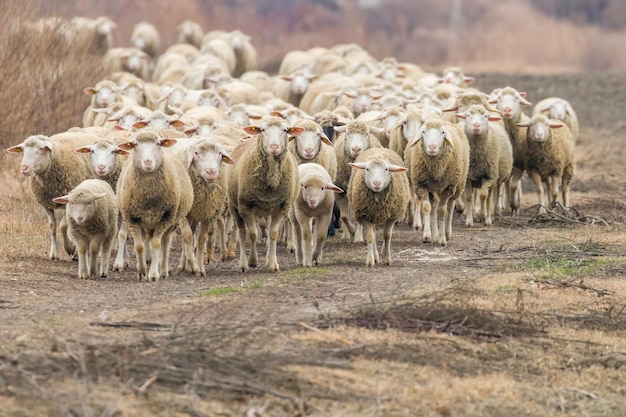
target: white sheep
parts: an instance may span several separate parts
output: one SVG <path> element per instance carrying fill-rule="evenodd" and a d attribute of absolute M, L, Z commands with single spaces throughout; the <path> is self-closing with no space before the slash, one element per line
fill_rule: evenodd
<path fill-rule="evenodd" d="M 427 119 L 423 125 L 416 137 L 407 147 L 408 155 L 405 155 L 405 161 L 408 166 L 411 185 L 417 197 L 421 202 L 421 211 L 423 215 L 423 242 L 433 241 L 435 244 L 445 246 L 450 239 L 455 200 L 460 196 L 466 184 L 469 165 L 469 144 L 462 129 L 455 124 L 438 119 Z M 433 219 L 431 225 L 431 210 Z"/>
<path fill-rule="evenodd" d="M 238 30 L 235 30 L 221 36 L 231 45 L 236 57 L 236 66 L 232 73 L 233 77 L 238 77 L 248 71 L 255 70 L 257 66 L 257 53 L 255 47 L 250 42 L 251 37 Z"/>
<path fill-rule="evenodd" d="M 66 34 L 68 41 L 77 45 L 83 45 L 99 55 L 104 55 L 112 46 L 112 31 L 117 25 L 106 16 L 102 16 L 93 19 L 82 17 L 75 17 L 71 20 L 68 32 Z"/>
<path fill-rule="evenodd" d="M 298 50 L 292 50 L 285 54 L 281 62 L 278 73 L 279 75 L 284 76 L 294 73 L 296 71 L 301 71 L 306 74 L 312 74 L 313 68 L 315 64 L 315 58 L 306 51 Z"/>
<path fill-rule="evenodd" d="M 194 46 L 199 49 L 201 46 L 202 40 L 204 33 L 201 25 L 196 22 L 190 20 L 186 20 L 177 27 L 179 33 L 178 40 L 179 43 L 185 43 L 190 44 Z"/>
<path fill-rule="evenodd" d="M 327 170 L 333 182 L 337 174 L 337 162 L 335 153 L 332 147 L 332 143 L 323 132 L 321 127 L 314 121 L 301 119 L 296 125 L 304 130 L 297 135 L 291 136 L 288 148 L 294 155 L 298 164 L 309 163 L 315 163 L 319 164 Z"/>
<path fill-rule="evenodd" d="M 495 211 L 498 216 L 502 213 L 502 205 L 501 194 L 503 185 L 507 184 L 511 173 L 513 161 L 512 147 L 507 134 L 503 127 L 495 122 L 502 120 L 499 115 L 489 111 L 483 105 L 475 104 L 462 113 L 457 113 L 456 117 L 464 120 L 462 125 L 470 146 L 470 157 L 469 168 L 465 193 L 465 224 L 469 227 L 473 226 L 474 210 L 474 189 L 478 190 L 478 195 L 480 202 L 480 219 L 486 226 L 491 225 L 492 221 L 495 201 Z"/>
<path fill-rule="evenodd" d="M 66 195 L 54 198 L 52 202 L 65 205 L 65 214 L 69 235 L 75 243 L 78 256 L 78 278 L 83 279 L 107 276 L 114 239 L 117 233 L 118 221 L 118 209 L 116 205 L 115 193 L 107 182 L 97 179 L 88 179 L 83 181 Z M 100 256 L 100 264 L 99 273 L 96 272 L 98 256 Z"/>
<path fill-rule="evenodd" d="M 151 280 L 165 279 L 169 274 L 169 258 L 172 235 L 176 228 L 180 227 L 185 254 L 193 254 L 193 236 L 186 217 L 193 204 L 193 187 L 186 168 L 174 155 L 164 152 L 163 148 L 168 147 L 176 143 L 174 139 L 161 138 L 156 131 L 147 130 L 138 132 L 128 141 L 117 145 L 120 149 L 133 152 L 123 167 L 117 187 L 117 202 L 122 215 L 124 226 L 130 233 L 134 240 L 134 247 L 137 264 L 137 275 L 140 280 L 144 278 Z M 184 270 L 198 275 L 200 272 L 194 258 L 190 256 Z M 151 247 L 151 264 L 148 272 L 146 258 L 146 242 Z"/>
<path fill-rule="evenodd" d="M 564 122 L 571 132 L 575 144 L 579 136 L 579 124 L 577 115 L 570 103 L 566 100 L 559 97 L 551 97 L 542 100 L 537 103 L 533 109 L 532 114 L 533 115 L 541 113 L 549 116 L 549 118 Z"/>
<path fill-rule="evenodd" d="M 148 62 L 150 56 L 138 48 L 133 47 L 125 48 L 119 47 L 109 49 L 104 56 L 103 61 L 103 69 L 105 74 L 112 74 L 119 71 L 125 71 L 133 74 L 144 80 L 149 80 L 149 71 Z"/>
<path fill-rule="evenodd" d="M 190 70 L 191 66 L 190 62 L 185 55 L 173 52 L 167 52 L 167 51 L 158 57 L 152 73 L 152 81 L 160 85 L 164 84 L 168 82 L 173 83 L 179 83 L 186 73 Z M 192 49 L 194 48 L 190 45 L 184 45 Z"/>
<path fill-rule="evenodd" d="M 199 55 L 203 57 L 212 55 L 222 61 L 226 70 L 229 75 L 232 75 L 235 69 L 237 63 L 237 59 L 234 50 L 227 40 L 222 38 L 214 39 L 202 45 Z"/>
<path fill-rule="evenodd" d="M 560 185 L 562 189 L 563 207 L 569 207 L 570 185 L 574 172 L 573 136 L 570 130 L 563 122 L 550 119 L 544 115 L 536 114 L 529 121 L 517 123 L 518 126 L 529 128 L 527 132 L 526 169 L 535 186 L 540 207 L 538 213 L 545 213 L 542 182 L 546 184 L 548 193 L 548 200 L 551 205 L 556 204 Z"/>
<path fill-rule="evenodd" d="M 442 72 L 443 76 L 439 80 L 440 83 L 445 83 L 455 85 L 459 87 L 466 88 L 471 84 L 475 82 L 475 77 L 470 77 L 465 75 L 460 67 L 446 67 Z"/>
<path fill-rule="evenodd" d="M 101 80 L 93 87 L 86 87 L 84 90 L 85 93 L 92 96 L 90 104 L 85 111 L 83 115 L 83 127 L 95 126 L 95 119 L 97 114 L 93 109 L 105 109 L 112 103 L 117 100 L 118 85 L 115 82 L 107 80 Z"/>
<path fill-rule="evenodd" d="M 23 155 L 20 170 L 21 174 L 28 177 L 31 191 L 37 201 L 45 210 L 49 223 L 51 242 L 49 256 L 51 260 L 60 259 L 56 234 L 57 222 L 55 210 L 64 207 L 51 199 L 68 193 L 84 180 L 94 176 L 90 169 L 88 160 L 85 156 L 77 154 L 74 150 L 78 147 L 98 140 L 97 136 L 79 132 L 66 132 L 51 136 L 35 135 L 29 137 L 21 143 L 6 149 L 10 153 Z M 74 256 L 75 252 L 75 246 L 71 241 L 67 233 L 67 224 L 64 216 L 59 224 L 63 236 L 64 248 L 69 255 Z"/>
<path fill-rule="evenodd" d="M 153 58 L 157 56 L 161 46 L 161 40 L 160 35 L 156 27 L 152 24 L 146 21 L 142 21 L 134 25 L 130 40 L 132 45 L 133 46 L 140 49 Z"/>
<path fill-rule="evenodd" d="M 220 144 L 211 137 L 200 137 L 194 139 L 179 141 L 171 150 L 187 168 L 192 182 L 194 197 L 193 204 L 187 216 L 191 228 L 194 233 L 195 259 L 201 274 L 204 275 L 204 250 L 207 241 L 212 242 L 213 223 L 217 222 L 220 233 L 221 241 L 220 250 L 223 260 L 227 260 L 227 250 L 225 240 L 226 234 L 224 220 L 222 216 L 226 207 L 227 189 L 226 176 L 222 169 L 222 163 L 233 164 L 233 160 Z M 184 263 L 189 254 L 183 253 L 179 267 L 182 271 Z"/>
<path fill-rule="evenodd" d="M 286 75 L 281 75 L 275 78 L 273 92 L 276 97 L 284 100 L 294 106 L 299 106 L 301 100 L 309 87 L 311 81 L 316 79 L 317 75 L 309 74 L 301 70 L 298 70 Z"/>
<path fill-rule="evenodd" d="M 276 246 L 279 228 L 285 216 L 296 198 L 298 183 L 297 177 L 298 173 L 295 158 L 287 149 L 288 137 L 299 134 L 303 129 L 299 127 L 290 127 L 283 119 L 271 116 L 262 120 L 258 126 L 248 126 L 244 130 L 255 137 L 241 143 L 230 153 L 237 162 L 228 173 L 229 209 L 239 229 L 240 261 L 239 268 L 244 272 L 257 265 L 257 216 L 271 216 L 270 231 L 266 261 L 267 268 L 272 272 L 280 270 L 276 255 Z M 246 232 L 249 236 L 251 245 L 249 258 L 246 251 Z"/>
<path fill-rule="evenodd" d="M 322 165 L 315 163 L 303 163 L 298 166 L 300 185 L 298 194 L 289 214 L 293 228 L 293 232 L 295 243 L 297 265 L 306 266 L 318 265 L 321 261 L 323 254 L 323 246 L 327 237 L 327 231 L 332 218 L 334 202 L 334 193 L 343 192 L 342 189 L 333 184 L 331 177 L 327 171 Z M 313 221 L 315 228 L 315 248 L 312 247 L 313 231 Z"/>
<path fill-rule="evenodd" d="M 384 240 L 382 255 L 382 262 L 391 265 L 391 238 L 394 224 L 403 219 L 410 199 L 408 178 L 406 173 L 407 169 L 402 164 L 402 158 L 393 151 L 385 148 L 373 148 L 365 151 L 349 166 L 356 168 L 351 177 L 348 190 L 348 198 L 356 220 L 363 225 L 365 239 L 367 246 L 366 266 L 373 266 L 380 261 L 376 241 L 376 225 L 382 224 Z"/>

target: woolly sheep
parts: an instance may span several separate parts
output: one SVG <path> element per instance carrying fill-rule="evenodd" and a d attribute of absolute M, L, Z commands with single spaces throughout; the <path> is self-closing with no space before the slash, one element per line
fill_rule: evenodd
<path fill-rule="evenodd" d="M 140 280 L 146 278 L 153 281 L 166 278 L 169 274 L 169 258 L 172 234 L 177 226 L 181 229 L 184 253 L 193 254 L 193 236 L 186 217 L 193 205 L 193 187 L 186 169 L 174 155 L 164 152 L 163 148 L 168 147 L 176 143 L 174 139 L 161 138 L 157 132 L 148 130 L 136 133 L 129 141 L 118 145 L 120 149 L 133 152 L 123 167 L 117 189 L 117 202 L 122 215 L 124 226 L 134 239 L 134 247 L 137 264 L 137 275 Z M 188 258 L 184 269 L 197 275 L 200 273 L 194 258 Z M 146 260 L 146 242 L 151 249 L 151 264 L 148 272 Z"/>
<path fill-rule="evenodd" d="M 382 146 L 376 137 L 371 132 L 372 128 L 366 123 L 362 121 L 352 121 L 343 126 L 336 126 L 334 129 L 340 133 L 333 145 L 334 150 L 337 162 L 337 176 L 334 182 L 340 188 L 347 191 L 352 169 L 349 164 L 354 161 L 361 153 L 368 149 Z M 346 227 L 343 231 L 343 239 L 353 242 L 360 242 L 362 238 L 353 224 L 349 219 L 352 217 L 346 192 L 336 195 L 337 204 L 341 212 L 341 220 L 345 223 Z"/>
<path fill-rule="evenodd" d="M 292 74 L 296 71 L 301 71 L 306 74 L 312 74 L 313 68 L 315 64 L 315 58 L 305 51 L 297 50 L 292 50 L 285 54 L 281 62 L 279 69 L 278 74 L 283 76 Z"/>
<path fill-rule="evenodd" d="M 333 184 L 331 177 L 324 167 L 316 163 L 303 163 L 298 166 L 300 185 L 298 194 L 289 214 L 293 228 L 296 252 L 296 261 L 298 265 L 305 266 L 317 265 L 321 262 L 323 254 L 323 246 L 327 237 L 327 233 L 332 217 L 334 202 L 334 193 L 343 192 L 342 189 Z M 312 228 L 312 221 L 315 225 L 315 248 L 312 248 L 313 233 Z"/>
<path fill-rule="evenodd" d="M 402 164 L 402 158 L 392 151 L 385 148 L 373 148 L 365 151 L 349 166 L 356 168 L 351 177 L 348 190 L 348 198 L 356 220 L 363 225 L 365 239 L 367 246 L 366 265 L 371 267 L 380 262 L 375 237 L 376 225 L 382 224 L 384 240 L 382 258 L 382 262 L 391 265 L 391 251 L 390 247 L 393 228 L 396 222 L 404 219 L 406 209 L 409 202 L 409 186 L 406 169 Z"/>
<path fill-rule="evenodd" d="M 83 127 L 94 126 L 95 119 L 97 114 L 93 109 L 103 109 L 108 107 L 112 103 L 117 100 L 117 84 L 108 80 L 101 80 L 93 87 L 86 87 L 84 90 L 85 93 L 92 96 L 90 104 L 85 111 L 83 115 Z"/>
<path fill-rule="evenodd" d="M 82 182 L 66 195 L 52 199 L 54 203 L 66 205 L 65 214 L 69 235 L 75 244 L 78 255 L 78 275 L 79 279 L 94 278 L 98 275 L 96 271 L 98 256 L 100 256 L 99 277 L 107 277 L 114 238 L 117 233 L 118 211 L 114 191 L 107 182 L 97 179 L 87 179 Z"/>
<path fill-rule="evenodd" d="M 158 84 L 163 84 L 167 82 L 177 83 L 184 77 L 191 67 L 191 65 L 187 57 L 182 54 L 167 51 L 160 55 L 157 60 L 152 73 L 152 81 Z M 188 47 L 193 48 L 189 44 Z"/>
<path fill-rule="evenodd" d="M 495 122 L 501 120 L 500 116 L 489 111 L 482 105 L 472 105 L 467 111 L 455 114 L 457 118 L 464 119 L 462 125 L 470 146 L 470 157 L 469 168 L 465 193 L 465 213 L 466 219 L 465 224 L 469 227 L 473 226 L 474 206 L 474 189 L 477 189 L 480 202 L 480 213 L 481 221 L 487 226 L 491 224 L 492 220 L 495 200 L 495 211 L 498 216 L 502 213 L 501 193 L 503 185 L 507 184 L 511 173 L 513 161 L 512 147 L 507 134 L 503 127 Z"/>
<path fill-rule="evenodd" d="M 226 231 L 222 215 L 226 207 L 227 189 L 226 176 L 222 169 L 222 163 L 234 164 L 233 158 L 211 137 L 200 137 L 195 139 L 180 141 L 171 149 L 172 153 L 187 167 L 192 184 L 194 197 L 192 206 L 187 216 L 191 229 L 194 234 L 195 258 L 201 274 L 204 275 L 204 249 L 213 223 L 217 221 L 221 237 L 220 251 L 222 255 L 222 260 L 227 260 L 227 250 L 225 241 Z M 178 269 L 183 269 L 185 260 L 189 255 L 184 252 Z"/>
<path fill-rule="evenodd" d="M 120 71 L 125 71 L 133 74 L 144 80 L 149 80 L 149 71 L 148 62 L 150 56 L 138 48 L 133 47 L 125 48 L 117 47 L 119 48 L 112 48 L 107 51 L 103 59 L 103 69 L 105 74 L 111 74 Z"/>
<path fill-rule="evenodd" d="M 373 102 L 381 98 L 382 94 L 371 88 L 362 87 L 355 90 L 344 91 L 344 98 L 339 101 L 338 106 L 345 106 L 352 110 L 355 116 L 357 116 L 372 109 Z"/>
<path fill-rule="evenodd" d="M 283 219 L 288 212 L 296 197 L 298 184 L 297 177 L 298 173 L 295 158 L 287 149 L 288 137 L 301 133 L 303 129 L 299 127 L 289 127 L 285 121 L 277 117 L 270 116 L 262 120 L 259 126 L 248 126 L 244 130 L 255 137 L 241 143 L 231 152 L 231 156 L 238 162 L 228 170 L 228 186 L 229 208 L 239 230 L 240 259 L 239 268 L 244 272 L 257 265 L 257 229 L 256 220 L 257 216 L 271 216 L 270 232 L 266 262 L 268 269 L 273 272 L 279 270 L 276 254 L 276 246 L 279 228 Z M 249 236 L 251 245 L 249 258 L 246 252 L 246 232 Z"/>
<path fill-rule="evenodd" d="M 549 119 L 544 115 L 536 114 L 529 121 L 517 123 L 518 126 L 527 127 L 526 169 L 536 188 L 540 213 L 545 213 L 542 182 L 547 184 L 548 200 L 551 205 L 556 203 L 559 192 L 559 186 L 562 186 L 563 207 L 569 207 L 570 185 L 574 172 L 573 136 L 570 130 L 563 122 Z"/>
<path fill-rule="evenodd" d="M 475 81 L 474 77 L 465 76 L 461 68 L 457 67 L 446 67 L 442 72 L 443 76 L 439 80 L 440 83 L 445 83 L 455 85 L 462 88 L 466 88 Z"/>
<path fill-rule="evenodd" d="M 348 119 L 354 119 L 350 113 L 350 117 L 344 118 L 340 113 L 336 112 L 332 112 L 329 110 L 324 110 L 313 115 L 313 117 L 315 122 L 321 127 L 324 134 L 332 143 L 334 143 L 337 133 L 334 129 L 335 126 L 340 126 L 345 125 Z"/>
<path fill-rule="evenodd" d="M 237 59 L 233 47 L 224 39 L 217 38 L 219 39 L 214 39 L 202 45 L 200 52 L 201 56 L 205 56 L 210 55 L 214 56 L 222 61 L 228 74 L 232 75 L 235 69 L 237 63 Z"/>
<path fill-rule="evenodd" d="M 421 211 L 424 217 L 423 242 L 433 241 L 435 244 L 445 246 L 451 237 L 451 228 L 455 201 L 461 194 L 466 184 L 469 165 L 469 144 L 462 129 L 455 124 L 438 119 L 427 119 L 416 136 L 407 149 L 409 155 L 404 158 L 408 166 L 411 186 L 421 203 Z M 433 218 L 431 223 L 431 210 Z"/>
<path fill-rule="evenodd" d="M 199 49 L 201 47 L 202 39 L 204 35 L 203 30 L 200 24 L 190 20 L 186 20 L 177 27 L 179 33 L 178 40 L 179 43 L 185 43 L 190 44 L 194 46 Z"/>
<path fill-rule="evenodd" d="M 159 50 L 161 45 L 161 40 L 160 35 L 156 27 L 150 23 L 145 21 L 143 21 L 134 25 L 131 37 L 131 45 L 140 49 L 153 58 L 157 56 Z"/>
<path fill-rule="evenodd" d="M 579 124 L 577 115 L 571 105 L 567 100 L 557 97 L 552 97 L 541 100 L 533 107 L 532 115 L 540 114 L 541 113 L 549 116 L 549 118 L 561 121 L 570 129 L 574 143 L 575 144 L 579 136 Z"/>
<path fill-rule="evenodd" d="M 310 84 L 311 81 L 318 77 L 300 70 L 298 70 L 286 75 L 281 75 L 274 79 L 274 87 L 273 91 L 276 97 L 286 101 L 294 106 L 298 107 Z"/>
<path fill-rule="evenodd" d="M 51 241 L 49 256 L 51 260 L 60 259 L 56 234 L 57 226 L 56 210 L 64 207 L 60 204 L 56 203 L 51 199 L 67 194 L 84 180 L 94 176 L 89 167 L 88 159 L 84 156 L 78 154 L 73 150 L 82 145 L 97 141 L 97 136 L 79 132 L 66 132 L 51 136 L 35 135 L 29 137 L 21 143 L 6 149 L 10 153 L 23 155 L 20 170 L 21 174 L 28 177 L 31 191 L 39 204 L 44 209 L 48 219 Z M 60 228 L 63 236 L 64 248 L 69 255 L 74 256 L 75 252 L 75 246 L 71 241 L 67 233 L 67 224 L 64 216 L 60 222 Z"/>
<path fill-rule="evenodd" d="M 257 53 L 255 48 L 250 42 L 251 37 L 238 30 L 236 30 L 222 36 L 230 45 L 235 53 L 236 59 L 236 64 L 235 68 L 232 72 L 232 77 L 238 77 L 248 71 L 256 69 L 257 65 Z"/>
<path fill-rule="evenodd" d="M 69 41 L 75 44 L 87 46 L 91 51 L 100 55 L 104 55 L 112 46 L 112 31 L 117 25 L 106 16 L 102 16 L 93 19 L 82 17 L 75 17 L 71 20 L 69 30 L 67 37 Z"/>
<path fill-rule="evenodd" d="M 316 163 L 324 167 L 329 174 L 332 182 L 336 178 L 337 172 L 337 161 L 332 145 L 333 145 L 323 132 L 321 127 L 315 122 L 310 120 L 299 120 L 296 125 L 304 130 L 300 133 L 290 137 L 290 142 L 288 146 L 289 151 L 294 155 L 298 164 L 309 163 Z"/>
<path fill-rule="evenodd" d="M 488 100 L 491 104 L 495 103 L 498 111 L 503 118 L 504 125 L 512 145 L 513 155 L 513 167 L 511 177 L 509 181 L 509 203 L 513 215 L 519 214 L 519 210 L 522 191 L 521 188 L 521 178 L 525 168 L 526 156 L 527 128 L 517 124 L 522 123 L 526 123 L 530 120 L 522 111 L 521 106 L 528 106 L 532 104 L 525 99 L 526 93 L 507 86 L 496 91 L 491 94 L 492 98 Z"/>

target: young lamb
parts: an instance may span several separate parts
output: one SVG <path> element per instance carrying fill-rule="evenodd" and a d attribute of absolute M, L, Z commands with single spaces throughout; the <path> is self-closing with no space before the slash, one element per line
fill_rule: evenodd
<path fill-rule="evenodd" d="M 79 131 L 75 132 L 64 132 L 50 137 L 42 135 L 35 135 L 28 137 L 24 142 L 6 149 L 11 154 L 23 154 L 20 172 L 29 179 L 30 188 L 35 198 L 45 211 L 49 222 L 51 241 L 49 256 L 51 260 L 60 259 L 56 234 L 57 224 L 55 210 L 64 208 L 63 205 L 53 202 L 52 199 L 68 193 L 84 180 L 95 176 L 89 167 L 89 160 L 84 156 L 77 154 L 74 150 L 78 147 L 98 140 L 97 136 Z M 75 247 L 67 233 L 67 224 L 64 216 L 60 222 L 60 227 L 63 237 L 65 250 L 72 257 L 75 253 Z"/>
<path fill-rule="evenodd" d="M 480 200 L 480 210 L 479 215 L 482 221 L 486 226 L 491 225 L 492 221 L 495 200 L 495 211 L 499 216 L 502 212 L 501 192 L 503 185 L 507 183 L 510 176 L 513 162 L 512 147 L 507 134 L 503 127 L 494 122 L 502 120 L 500 116 L 490 112 L 482 105 L 474 104 L 466 111 L 455 115 L 465 122 L 461 124 L 469 141 L 470 149 L 469 169 L 465 191 L 465 223 L 467 227 L 473 227 L 474 205 L 474 189 L 478 189 L 478 196 Z"/>
<path fill-rule="evenodd" d="M 392 232 L 395 223 L 404 219 L 406 210 L 410 199 L 408 178 L 406 173 L 407 169 L 403 165 L 402 158 L 393 151 L 385 148 L 372 148 L 362 153 L 350 166 L 355 168 L 349 183 L 348 196 L 356 220 L 363 225 L 365 238 L 367 245 L 366 266 L 373 266 L 380 261 L 376 243 L 375 230 L 377 224 L 382 224 L 384 240 L 382 260 L 387 265 L 391 265 L 391 252 L 390 248 Z"/>
<path fill-rule="evenodd" d="M 256 126 L 247 126 L 244 131 L 255 137 L 242 142 L 231 152 L 231 156 L 238 162 L 228 170 L 228 188 L 229 208 L 239 229 L 240 260 L 239 269 L 244 272 L 257 265 L 257 216 L 271 216 L 270 231 L 266 261 L 267 268 L 273 272 L 278 271 L 279 267 L 276 255 L 276 247 L 279 227 L 287 214 L 297 195 L 298 179 L 297 163 L 294 156 L 287 149 L 288 137 L 299 134 L 304 130 L 299 127 L 290 127 L 283 119 L 272 116 L 264 119 Z M 246 250 L 246 233 L 249 234 L 251 246 L 249 259 Z"/>
<path fill-rule="evenodd" d="M 421 203 L 421 209 L 424 219 L 423 241 L 428 243 L 432 240 L 435 244 L 445 246 L 451 237 L 451 227 L 455 201 L 461 194 L 466 184 L 469 165 L 469 144 L 462 129 L 455 124 L 437 119 L 429 119 L 424 124 L 413 141 L 407 149 L 408 153 L 405 158 L 409 171 L 411 186 Z M 434 218 L 431 226 L 431 210 Z"/>
<path fill-rule="evenodd" d="M 177 140 L 161 138 L 156 131 L 147 130 L 136 133 L 128 142 L 117 145 L 121 149 L 127 151 L 133 150 L 132 155 L 123 166 L 117 189 L 117 202 L 122 215 L 124 226 L 130 233 L 134 240 L 134 247 L 137 260 L 137 275 L 140 280 L 144 278 L 151 280 L 165 279 L 169 274 L 169 258 L 172 234 L 176 228 L 180 226 L 183 243 L 183 250 L 189 254 L 193 254 L 193 238 L 187 217 L 193 203 L 193 187 L 186 168 L 175 156 L 165 152 L 163 148 L 173 145 Z M 192 271 L 197 275 L 200 273 L 194 259 L 189 258 L 185 269 Z M 151 264 L 148 272 L 146 258 L 146 242 L 151 246 Z"/>
<path fill-rule="evenodd" d="M 98 255 L 100 256 L 100 262 L 99 277 L 107 277 L 113 243 L 117 233 L 118 221 L 118 210 L 116 205 L 115 194 L 111 187 L 107 182 L 97 179 L 86 179 L 66 195 L 54 198 L 53 202 L 66 205 L 65 213 L 69 235 L 76 245 L 78 254 L 78 275 L 79 279 L 94 278 L 98 276 L 96 271 Z"/>
<path fill-rule="evenodd" d="M 545 114 L 550 118 L 564 122 L 566 126 L 570 129 L 575 144 L 579 136 L 579 124 L 577 115 L 569 102 L 564 99 L 557 97 L 551 97 L 542 100 L 537 103 L 533 109 L 532 115 L 539 114 Z"/>
<path fill-rule="evenodd" d="M 324 167 L 316 163 L 303 163 L 298 166 L 300 185 L 298 195 L 290 211 L 290 217 L 293 228 L 296 252 L 296 260 L 298 265 L 307 266 L 317 265 L 321 262 L 324 243 L 327 237 L 327 231 L 332 219 L 334 200 L 334 193 L 343 192 L 342 189 L 333 184 L 331 177 Z M 314 222 L 315 230 L 315 248 L 312 248 L 313 233 L 312 228 L 312 222 Z"/>
<path fill-rule="evenodd" d="M 220 251 L 223 261 L 227 259 L 227 250 L 225 241 L 226 233 L 224 220 L 222 216 L 226 208 L 227 189 L 226 176 L 222 169 L 222 163 L 233 164 L 233 160 L 220 144 L 210 137 L 201 137 L 199 138 L 179 141 L 170 151 L 187 167 L 192 184 L 194 197 L 192 206 L 187 216 L 191 229 L 194 234 L 195 258 L 201 274 L 205 275 L 204 258 L 204 251 L 207 241 L 212 242 L 213 223 L 217 221 L 221 237 Z M 179 267 L 180 270 L 184 269 L 184 263 L 189 254 L 183 253 Z"/>
<path fill-rule="evenodd" d="M 377 138 L 373 135 L 374 128 L 370 128 L 368 124 L 362 121 L 352 121 L 343 126 L 335 126 L 334 130 L 340 133 L 333 146 L 337 162 L 337 176 L 335 180 L 335 184 L 342 189 L 347 191 L 350 178 L 352 173 L 352 169 L 349 164 L 354 161 L 361 153 L 370 148 L 377 148 L 382 146 Z M 357 234 L 357 229 L 350 219 L 352 217 L 346 192 L 336 195 L 336 201 L 341 213 L 341 220 L 346 226 L 343 230 L 343 239 L 353 242 L 361 242 L 363 237 Z"/>
<path fill-rule="evenodd" d="M 548 192 L 548 200 L 551 205 L 556 203 L 559 192 L 559 186 L 562 186 L 563 207 L 569 207 L 570 184 L 574 173 L 573 135 L 569 129 L 563 122 L 549 119 L 544 115 L 539 114 L 534 116 L 527 122 L 520 122 L 517 126 L 528 127 L 527 136 L 526 169 L 529 176 L 534 182 L 540 207 L 538 213 L 545 213 L 542 182 L 546 184 Z"/>

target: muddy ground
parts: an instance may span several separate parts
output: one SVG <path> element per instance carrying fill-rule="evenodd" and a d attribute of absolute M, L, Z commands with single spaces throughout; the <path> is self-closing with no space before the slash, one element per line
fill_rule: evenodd
<path fill-rule="evenodd" d="M 537 217 L 533 185 L 525 178 L 522 216 L 515 218 L 506 215 L 490 227 L 465 228 L 457 216 L 448 248 L 437 248 L 421 242 L 420 234 L 399 223 L 392 239 L 393 265 L 365 268 L 365 245 L 328 241 L 323 265 L 308 269 L 295 267 L 295 257 L 279 247 L 280 272 L 271 274 L 261 267 L 244 274 L 237 271 L 237 260 L 207 266 L 207 277 L 173 276 L 162 282 L 137 282 L 133 269 L 98 280 L 77 280 L 77 264 L 68 259 L 53 262 L 46 259 L 49 244 L 42 210 L 31 199 L 12 158 L 5 156 L 2 182 L 7 192 L 2 198 L 0 281 L 0 416 L 552 416 L 626 416 L 626 259 L 624 255 L 625 209 L 624 126 L 625 98 L 614 93 L 626 89 L 626 74 L 560 75 L 544 76 L 477 74 L 477 86 L 486 91 L 508 85 L 527 92 L 531 102 L 555 95 L 569 99 L 579 116 L 582 134 L 576 149 L 577 169 L 572 186 L 572 209 Z M 179 250 L 173 251 L 172 266 L 178 261 Z"/>

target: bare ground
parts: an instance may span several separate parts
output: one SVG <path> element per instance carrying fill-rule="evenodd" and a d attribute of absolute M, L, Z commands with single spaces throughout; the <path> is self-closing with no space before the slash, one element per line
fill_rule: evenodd
<path fill-rule="evenodd" d="M 205 279 L 179 275 L 158 283 L 137 282 L 133 269 L 98 280 L 76 280 L 77 265 L 68 259 L 52 263 L 47 258 L 48 242 L 43 213 L 33 201 L 16 168 L 18 162 L 6 155 L 1 181 L 7 191 L 0 198 L 0 324 L 0 416 L 555 416 L 626 416 L 626 297 L 624 241 L 625 188 L 623 98 L 604 98 L 626 86 L 626 74 L 535 76 L 493 74 L 477 76 L 482 90 L 511 85 L 527 93 L 532 102 L 557 94 L 571 101 L 580 118 L 582 134 L 576 150 L 577 170 L 572 187 L 572 211 L 557 209 L 545 216 L 537 216 L 532 184 L 524 182 L 523 215 L 517 218 L 505 216 L 490 227 L 465 228 L 457 217 L 450 246 L 441 249 L 421 243 L 420 235 L 403 224 L 396 227 L 392 241 L 393 265 L 365 268 L 365 246 L 330 240 L 321 267 L 296 269 L 294 256 L 279 249 L 280 272 L 271 275 L 261 267 L 244 274 L 237 271 L 237 260 L 209 266 Z"/>

